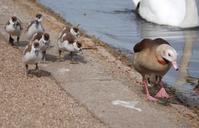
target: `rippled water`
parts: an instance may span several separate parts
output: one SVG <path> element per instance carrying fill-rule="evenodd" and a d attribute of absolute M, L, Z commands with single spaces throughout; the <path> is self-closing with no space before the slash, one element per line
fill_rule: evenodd
<path fill-rule="evenodd" d="M 166 26 L 162 26 L 149 23 L 140 19 L 131 11 L 134 7 L 133 6 L 132 0 L 38 0 L 43 4 L 51 8 L 62 16 L 68 21 L 75 25 L 80 24 L 81 28 L 87 31 L 87 34 L 94 35 L 113 47 L 119 48 L 125 51 L 132 52 L 132 49 L 135 44 L 142 39 L 147 37 L 151 38 L 160 37 L 164 38 L 170 42 L 173 47 L 177 50 L 178 54 L 178 62 L 181 66 L 180 72 L 177 72 L 172 69 L 169 72 L 164 78 L 164 80 L 171 85 L 178 84 L 182 84 L 186 83 L 186 77 L 191 75 L 194 79 L 199 77 L 199 28 L 192 29 L 188 29 L 184 30 L 178 28 L 174 28 Z"/>

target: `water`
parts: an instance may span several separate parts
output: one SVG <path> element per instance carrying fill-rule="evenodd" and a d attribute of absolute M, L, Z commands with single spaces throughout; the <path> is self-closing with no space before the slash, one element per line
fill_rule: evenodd
<path fill-rule="evenodd" d="M 132 0 L 58 0 L 38 0 L 43 4 L 51 8 L 58 13 L 68 21 L 74 25 L 80 24 L 80 27 L 87 31 L 88 35 L 94 35 L 108 44 L 112 46 L 120 49 L 125 51 L 132 52 L 133 46 L 142 39 L 148 37 L 150 38 L 161 37 L 169 41 L 173 47 L 177 50 L 178 56 L 178 62 L 181 66 L 180 72 L 177 72 L 172 69 L 169 72 L 164 78 L 164 80 L 171 85 L 178 84 L 182 84 L 186 83 L 186 77 L 190 76 L 194 78 L 198 78 L 199 76 L 199 39 L 199 28 L 183 30 L 166 26 L 162 26 L 149 23 L 140 19 L 131 11 L 134 7 L 133 6 Z"/>

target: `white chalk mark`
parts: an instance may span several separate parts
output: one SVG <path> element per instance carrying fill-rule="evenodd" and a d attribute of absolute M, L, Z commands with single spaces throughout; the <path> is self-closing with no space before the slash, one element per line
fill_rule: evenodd
<path fill-rule="evenodd" d="M 140 112 L 143 110 L 134 106 L 138 104 L 138 101 L 124 101 L 120 100 L 116 100 L 111 102 L 113 103 L 111 104 L 121 106 L 128 108 L 130 108 L 136 110 Z"/>
<path fill-rule="evenodd" d="M 71 70 L 66 68 L 60 68 L 62 69 L 58 69 L 58 72 L 62 74 L 66 73 L 64 72 L 69 72 Z"/>

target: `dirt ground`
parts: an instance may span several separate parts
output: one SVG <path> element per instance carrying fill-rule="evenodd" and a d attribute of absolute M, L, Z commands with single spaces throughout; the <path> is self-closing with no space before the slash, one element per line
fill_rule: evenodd
<path fill-rule="evenodd" d="M 178 128 L 176 127 L 183 128 L 199 127 L 199 117 L 190 109 L 180 104 L 173 104 L 165 106 L 155 103 L 151 103 L 145 100 L 142 91 L 142 87 L 135 82 L 136 80 L 140 80 L 140 76 L 131 68 L 121 62 L 122 58 L 111 54 L 110 49 L 103 46 L 98 40 L 94 40 L 86 36 L 82 33 L 81 41 L 84 43 L 84 47 L 90 47 L 95 49 L 93 50 L 88 50 L 84 52 L 84 58 L 80 57 L 76 57 L 81 61 L 76 65 L 71 65 L 68 61 L 62 62 L 57 62 L 57 51 L 55 47 L 48 51 L 48 56 L 47 63 L 40 65 L 41 70 L 38 77 L 38 73 L 34 74 L 30 77 L 26 78 L 24 74 L 24 69 L 21 58 L 26 38 L 24 32 L 19 47 L 12 47 L 7 42 L 8 36 L 3 29 L 3 26 L 12 14 L 16 15 L 23 20 L 24 26 L 32 19 L 37 12 L 41 12 L 44 16 L 44 26 L 51 36 L 52 44 L 54 47 L 59 32 L 64 27 L 64 22 L 50 12 L 31 1 L 23 0 L 0 0 L 0 26 L 0 55 L 1 53 L 0 69 L 0 127 L 4 128 L 13 127 L 43 127 L 84 128 L 91 128 L 116 127 L 114 128 L 127 127 L 131 128 L 134 127 L 144 128 L 147 124 L 149 127 Z M 139 106 L 146 112 L 140 113 L 122 108 L 114 107 L 109 103 L 117 98 L 129 100 L 136 99 L 140 104 Z M 70 74 L 66 72 L 71 71 Z"/>

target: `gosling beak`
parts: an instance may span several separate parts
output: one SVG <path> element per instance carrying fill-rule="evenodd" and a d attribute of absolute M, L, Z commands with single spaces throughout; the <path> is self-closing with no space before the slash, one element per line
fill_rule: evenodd
<path fill-rule="evenodd" d="M 39 55 L 39 50 L 35 50 L 36 57 L 37 56 Z"/>
<path fill-rule="evenodd" d="M 77 37 L 79 38 L 80 37 L 80 33 L 77 33 Z"/>
<path fill-rule="evenodd" d="M 44 45 L 47 46 L 48 45 L 47 41 L 44 41 Z"/>
<path fill-rule="evenodd" d="M 83 51 L 81 47 L 79 51 L 79 53 L 80 51 L 82 55 L 83 53 Z"/>
<path fill-rule="evenodd" d="M 172 64 L 172 65 L 177 72 L 179 69 L 176 61 L 171 62 Z"/>
<path fill-rule="evenodd" d="M 42 18 L 37 18 L 38 23 L 39 22 L 42 22 Z"/>
<path fill-rule="evenodd" d="M 17 23 L 13 23 L 15 24 L 12 26 L 17 27 Z"/>

